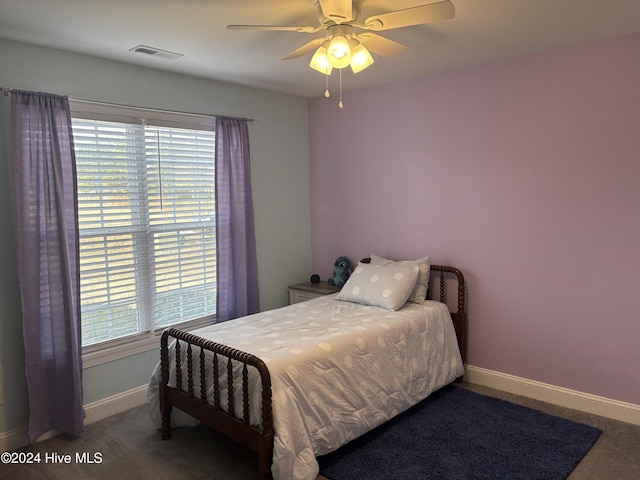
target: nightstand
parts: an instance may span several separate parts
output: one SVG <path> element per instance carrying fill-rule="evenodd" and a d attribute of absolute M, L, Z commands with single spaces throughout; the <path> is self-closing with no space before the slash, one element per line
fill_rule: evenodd
<path fill-rule="evenodd" d="M 338 287 L 330 285 L 326 282 L 322 282 L 315 284 L 309 282 L 306 282 L 288 286 L 291 304 L 297 303 L 341 291 Z"/>

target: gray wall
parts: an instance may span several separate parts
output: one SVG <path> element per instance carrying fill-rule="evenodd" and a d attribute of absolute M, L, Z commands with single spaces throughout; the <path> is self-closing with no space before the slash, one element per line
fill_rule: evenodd
<path fill-rule="evenodd" d="M 0 86 L 59 94 L 72 97 L 121 104 L 189 112 L 254 118 L 256 122 L 250 128 L 253 196 L 255 208 L 261 308 L 265 310 L 285 305 L 288 300 L 287 285 L 304 280 L 309 277 L 311 260 L 309 205 L 308 122 L 306 99 L 219 82 L 175 74 L 58 51 L 0 40 Z M 8 98 L 0 97 L 0 226 L 0 381 L 4 389 L 5 404 L 0 407 L 0 433 L 24 426 L 28 416 L 17 270 L 12 220 L 7 141 Z M 155 351 L 84 369 L 85 404 L 109 397 L 146 383 L 157 358 Z"/>

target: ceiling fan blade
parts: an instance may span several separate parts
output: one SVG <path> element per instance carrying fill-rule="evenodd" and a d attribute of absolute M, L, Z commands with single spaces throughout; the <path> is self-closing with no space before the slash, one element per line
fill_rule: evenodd
<path fill-rule="evenodd" d="M 259 30 L 282 31 L 289 31 L 303 33 L 314 33 L 322 29 L 322 26 L 315 27 L 307 26 L 290 26 L 268 25 L 227 25 L 226 28 L 230 30 Z"/>
<path fill-rule="evenodd" d="M 394 41 L 372 33 L 363 33 L 358 35 L 359 41 L 370 51 L 381 56 L 386 57 L 392 56 L 400 53 L 406 49 L 406 46 Z"/>
<path fill-rule="evenodd" d="M 333 21 L 338 24 L 353 21 L 352 0 L 316 0 L 319 4 L 325 18 Z"/>
<path fill-rule="evenodd" d="M 454 18 L 455 14 L 455 7 L 450 1 L 446 0 L 438 2 L 391 12 L 367 18 L 364 23 L 365 27 L 371 30 L 378 31 L 400 28 L 450 19 Z"/>
<path fill-rule="evenodd" d="M 287 60 L 291 59 L 298 58 L 317 49 L 318 47 L 322 45 L 325 40 L 324 38 L 319 38 L 311 41 L 300 47 L 282 58 L 282 60 Z"/>

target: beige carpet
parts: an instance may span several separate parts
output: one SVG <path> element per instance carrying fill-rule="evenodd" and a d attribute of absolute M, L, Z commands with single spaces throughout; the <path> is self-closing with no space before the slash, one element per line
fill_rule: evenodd
<path fill-rule="evenodd" d="M 40 463 L 29 465 L 0 465 L 0 479 L 34 480 L 39 479 L 94 479 L 153 480 L 197 479 L 240 480 L 257 478 L 257 456 L 203 426 L 175 429 L 171 440 L 162 442 L 159 432 L 154 429 L 148 419 L 145 407 L 139 407 L 88 426 L 83 434 L 77 437 L 61 436 L 33 445 L 23 451 L 40 454 Z M 570 476 L 568 480 L 640 480 L 640 427 L 543 403 L 466 383 L 465 387 L 480 393 L 492 395 L 602 429 L 603 433 L 594 446 Z M 50 459 L 71 455 L 71 464 L 45 463 L 45 454 Z M 101 463 L 78 463 L 76 456 L 97 460 L 101 456 Z"/>

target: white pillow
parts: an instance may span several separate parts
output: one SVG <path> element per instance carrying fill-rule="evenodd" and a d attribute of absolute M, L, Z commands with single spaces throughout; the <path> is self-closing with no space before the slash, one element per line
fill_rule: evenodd
<path fill-rule="evenodd" d="M 397 310 L 405 304 L 415 285 L 418 274 L 418 270 L 415 266 L 394 264 L 388 265 L 375 265 L 359 263 L 356 268 L 338 294 L 335 299 L 384 308 L 390 310 Z"/>
<path fill-rule="evenodd" d="M 430 261 L 428 256 L 412 261 L 398 261 L 398 262 L 381 257 L 371 253 L 371 265 L 388 265 L 392 264 L 411 265 L 415 266 L 418 270 L 418 276 L 416 284 L 407 301 L 420 304 L 425 302 L 429 283 L 430 267 Z"/>

